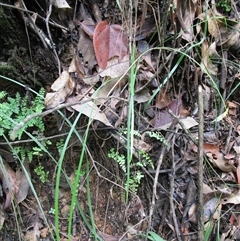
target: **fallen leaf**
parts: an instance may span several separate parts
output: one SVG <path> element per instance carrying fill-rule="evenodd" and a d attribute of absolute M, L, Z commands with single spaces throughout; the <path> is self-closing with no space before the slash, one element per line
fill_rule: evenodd
<path fill-rule="evenodd" d="M 142 103 L 147 102 L 150 98 L 151 96 L 149 92 L 149 89 L 145 87 L 146 88 L 144 88 L 136 93 L 135 92 L 134 99 L 137 103 Z"/>
<path fill-rule="evenodd" d="M 47 93 L 46 97 L 45 98 L 45 108 L 48 109 L 53 108 L 66 101 L 67 97 L 72 94 L 76 84 L 69 74 L 68 71 L 63 71 L 59 78 L 52 84 L 51 89 L 56 92 L 52 93 Z"/>
<path fill-rule="evenodd" d="M 216 198 L 213 198 L 207 201 L 204 205 L 204 222 L 210 221 L 209 220 L 215 213 L 220 203 L 220 199 L 219 199 L 215 197 Z"/>
<path fill-rule="evenodd" d="M 128 39 L 126 34 L 123 29 L 120 25 L 110 25 L 105 21 L 103 21 L 98 23 L 94 31 L 93 39 L 93 43 L 96 57 L 98 65 L 104 70 L 107 66 L 107 61 L 113 57 L 116 56 L 120 57 L 119 58 L 119 63 L 123 58 L 123 57 L 127 55 L 128 51 L 127 42 L 128 44 Z"/>
<path fill-rule="evenodd" d="M 79 28 L 79 39 L 77 47 L 78 51 L 82 55 L 84 63 L 83 63 L 84 65 L 87 64 L 88 68 L 92 68 L 97 62 L 96 61 L 95 54 L 94 50 L 93 43 L 92 39 L 86 34 L 82 28 Z"/>
<path fill-rule="evenodd" d="M 228 198 L 224 197 L 226 198 L 222 199 L 221 203 L 224 204 L 229 204 L 227 203 L 236 204 L 234 205 L 240 204 L 240 192 L 239 192 L 234 195 Z"/>
<path fill-rule="evenodd" d="M 170 104 L 170 99 L 167 93 L 166 94 L 166 89 L 164 88 L 162 88 L 160 92 L 159 92 L 157 97 L 156 100 L 156 106 L 157 108 L 162 109 L 166 107 Z"/>
<path fill-rule="evenodd" d="M 76 53 L 73 57 L 69 67 L 68 70 L 69 73 L 73 73 L 76 72 L 78 76 L 78 77 L 83 78 L 85 74 L 85 69 L 83 65 L 80 60 L 79 55 Z"/>
<path fill-rule="evenodd" d="M 25 236 L 25 240 L 28 241 L 38 241 L 40 237 L 40 228 L 42 227 L 42 223 L 41 225 L 37 220 L 36 222 L 33 226 L 33 229 L 29 230 L 26 231 Z"/>
<path fill-rule="evenodd" d="M 46 238 L 49 232 L 49 228 L 48 227 L 44 227 L 46 228 L 41 229 L 40 233 L 41 232 L 40 234 L 42 238 Z"/>
<path fill-rule="evenodd" d="M 118 58 L 114 57 L 113 57 L 107 61 L 107 66 L 102 72 L 101 70 L 99 74 L 102 78 L 103 77 L 107 76 L 111 78 L 116 78 L 125 74 L 127 74 L 127 73 L 129 69 L 129 56 L 127 55 L 125 55 L 123 59 L 119 62 Z"/>
<path fill-rule="evenodd" d="M 85 18 L 83 22 L 80 22 L 80 25 L 81 27 L 87 35 L 91 38 L 93 38 L 95 27 L 96 29 L 96 25 L 95 22 L 91 19 L 93 18 Z"/>
<path fill-rule="evenodd" d="M 25 171 L 27 172 L 28 178 L 23 170 L 22 171 L 18 170 L 16 172 L 16 176 L 20 183 L 19 184 L 19 189 L 16 195 L 17 204 L 23 201 L 27 197 L 30 185 L 29 183 L 31 180 L 31 176 L 29 168 L 29 164 L 26 160 L 23 165 L 24 165 Z"/>
<path fill-rule="evenodd" d="M 236 167 L 231 163 L 225 159 L 222 153 L 218 153 L 218 155 L 217 156 L 213 156 L 211 153 L 207 153 L 207 155 L 210 161 L 213 165 L 213 166 L 218 168 L 224 172 L 227 172 L 236 171 Z"/>
<path fill-rule="evenodd" d="M 203 73 L 208 73 L 212 75 L 217 75 L 218 70 L 217 66 L 214 66 L 210 58 L 212 55 L 210 54 L 214 53 L 213 48 L 217 49 L 216 48 L 216 44 L 215 42 L 211 44 L 211 46 L 210 47 L 207 40 L 204 40 L 202 44 L 201 53 L 202 56 L 201 61 L 200 67 Z"/>
<path fill-rule="evenodd" d="M 182 102 L 181 98 L 178 98 L 169 103 L 168 106 L 163 109 L 159 110 L 156 110 L 155 119 L 154 117 L 153 124 L 155 128 L 159 128 L 167 124 L 168 124 L 172 123 L 173 119 L 172 115 L 169 113 L 168 108 L 173 112 L 173 114 L 177 115 L 177 117 L 180 113 L 182 108 Z"/>
<path fill-rule="evenodd" d="M 193 26 L 194 25 L 193 22 L 195 18 L 195 14 L 197 6 L 197 0 L 187 0 L 183 1 L 181 0 L 177 0 L 177 5 L 176 14 L 178 18 L 180 24 L 182 28 L 183 33 L 182 34 L 182 38 L 190 42 L 192 41 L 194 37 Z"/>
<path fill-rule="evenodd" d="M 10 207 L 12 199 L 18 192 L 19 190 L 19 185 L 20 183 L 18 179 L 17 178 L 16 174 L 11 168 L 5 160 L 2 160 L 1 166 L 0 169 L 0 178 L 2 182 L 2 186 L 4 191 L 6 195 L 6 201 L 5 199 L 4 209 L 6 209 Z"/>
<path fill-rule="evenodd" d="M 219 151 L 219 146 L 215 144 L 209 143 L 203 143 L 203 149 L 205 153 L 210 153 L 215 156 L 218 156 L 220 154 Z"/>
<path fill-rule="evenodd" d="M 141 40 L 137 42 L 139 43 L 138 44 L 137 48 L 139 53 L 144 55 L 142 55 L 142 60 L 144 60 L 147 65 L 154 71 L 155 71 L 155 69 L 153 65 L 151 55 L 152 57 L 151 51 L 149 51 L 150 47 L 147 41 L 145 40 Z"/>
<path fill-rule="evenodd" d="M 233 21 L 232 19 L 229 19 L 222 15 L 214 8 L 215 9 L 210 9 L 207 16 L 208 21 L 208 30 L 210 34 L 214 37 L 215 37 L 216 45 L 221 46 L 226 49 L 233 47 L 238 49 L 239 47 L 239 40 L 240 34 L 238 30 L 240 25 L 237 21 Z"/>
<path fill-rule="evenodd" d="M 55 7 L 58 8 L 71 8 L 67 2 L 66 0 L 53 0 L 53 2 L 52 2 Z"/>
<path fill-rule="evenodd" d="M 94 102 L 90 101 L 88 102 L 83 104 L 73 105 L 72 108 L 77 111 L 89 117 L 90 119 L 97 120 L 103 123 L 107 126 L 112 126 L 108 120 L 104 112 L 101 111 Z M 83 100 L 84 102 L 84 99 Z"/>
<path fill-rule="evenodd" d="M 136 41 L 137 41 L 145 39 L 150 36 L 155 32 L 157 27 L 156 26 L 156 22 L 155 17 L 151 15 L 147 18 L 145 20 L 141 28 L 139 30 L 138 29 L 135 37 Z"/>

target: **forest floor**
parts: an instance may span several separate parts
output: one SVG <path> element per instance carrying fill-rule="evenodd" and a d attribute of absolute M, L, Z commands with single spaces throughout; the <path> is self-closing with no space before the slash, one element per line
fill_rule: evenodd
<path fill-rule="evenodd" d="M 240 194 L 239 190 L 240 178 L 240 87 L 239 3 L 223 0 L 216 4 L 198 0 L 178 1 L 133 1 L 133 5 L 123 1 L 56 1 L 53 5 L 45 6 L 45 1 L 16 5 L 14 11 L 22 13 L 18 17 L 27 27 L 32 45 L 32 62 L 41 63 L 41 77 L 48 80 L 41 85 L 45 89 L 44 108 L 39 115 L 43 118 L 45 130 L 40 135 L 30 126 L 28 130 L 33 136 L 24 136 L 17 141 L 9 138 L 1 141 L 0 153 L 4 161 L 1 167 L 0 178 L 2 182 L 0 218 L 0 240 L 7 240 L 82 240 L 103 240 L 107 241 L 128 240 L 183 240 L 198 240 L 201 216 L 204 224 L 204 240 L 238 240 L 240 236 Z M 34 141 L 41 149 L 38 155 L 17 161 L 10 155 L 12 146 L 19 144 L 31 153 Z M 30 84 L 20 91 L 32 102 L 33 98 L 32 90 L 39 92 L 40 88 Z M 0 90 L 10 91 L 5 85 Z"/>

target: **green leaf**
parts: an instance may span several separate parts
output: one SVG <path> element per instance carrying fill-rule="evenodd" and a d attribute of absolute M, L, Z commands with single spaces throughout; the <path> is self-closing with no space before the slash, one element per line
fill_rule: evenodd
<path fill-rule="evenodd" d="M 149 231 L 148 234 L 147 238 L 153 241 L 167 241 L 165 240 L 159 236 L 159 235 L 152 231 Z"/>

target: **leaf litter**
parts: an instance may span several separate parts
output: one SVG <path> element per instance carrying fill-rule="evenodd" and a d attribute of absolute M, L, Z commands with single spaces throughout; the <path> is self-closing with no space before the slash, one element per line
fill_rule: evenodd
<path fill-rule="evenodd" d="M 130 203 L 125 203 L 121 196 L 123 192 L 119 186 L 124 187 L 124 183 L 118 178 L 122 175 L 117 163 L 107 157 L 110 147 L 115 146 L 121 153 L 126 154 L 127 144 L 119 127 L 126 127 L 128 112 L 130 69 L 131 68 L 128 37 L 129 31 L 124 20 L 112 14 L 115 9 L 121 14 L 116 3 L 101 1 L 97 4 L 90 1 L 86 4 L 80 3 L 77 8 L 81 14 L 75 19 L 78 40 L 70 63 L 56 80 L 52 80 L 51 91 L 46 94 L 45 102 L 46 109 L 54 108 L 63 103 L 79 103 L 67 108 L 68 112 L 84 114 L 78 126 L 83 129 L 89 119 L 92 123 L 93 135 L 87 144 L 91 149 L 91 159 L 94 164 L 95 173 L 90 176 L 92 186 L 91 193 L 96 225 L 99 235 L 105 240 L 117 240 L 122 237 L 126 240 L 140 240 L 135 238 L 150 229 L 166 240 L 173 240 L 181 234 L 181 240 L 197 240 L 197 177 L 198 173 L 197 166 L 198 118 L 197 87 L 200 83 L 203 87 L 204 109 L 204 135 L 203 148 L 205 160 L 204 167 L 204 219 L 206 225 L 223 226 L 229 223 L 229 229 L 219 233 L 217 228 L 213 229 L 209 240 L 213 240 L 216 235 L 221 236 L 221 240 L 228 240 L 237 235 L 235 229 L 239 224 L 239 192 L 238 187 L 240 178 L 239 163 L 239 128 L 239 32 L 238 19 L 232 17 L 240 7 L 232 8 L 231 15 L 226 14 L 223 9 L 199 0 L 174 1 L 176 12 L 161 5 L 170 23 L 162 26 L 164 33 L 160 31 L 154 18 L 141 18 L 136 14 L 139 22 L 135 22 L 137 47 L 136 76 L 134 103 L 135 122 L 133 127 L 140 134 L 134 137 L 135 162 L 144 161 L 137 152 L 142 151 L 152 157 L 154 168 L 142 168 L 143 177 L 137 193 L 132 194 Z M 5 160 L 3 163 L 6 174 L 2 170 L 0 176 L 5 197 L 3 209 L 10 208 L 15 195 L 20 204 L 26 199 L 29 187 L 23 173 L 15 172 Z M 44 226 L 38 217 L 31 230 L 26 233 L 26 239 L 37 240 L 41 235 Z M 88 229 L 81 228 L 85 223 L 75 221 L 79 231 L 73 234 L 73 239 L 86 240 Z M 62 190 L 60 196 L 62 211 L 68 210 L 70 200 L 69 190 Z M 164 149 L 162 142 L 147 135 L 148 130 L 160 133 L 167 139 L 168 147 Z M 83 210 L 88 210 L 85 197 L 86 189 L 81 187 L 77 194 Z M 76 166 L 71 162 L 81 147 L 72 140 L 73 148 L 65 160 Z M 183 52 L 196 43 L 200 43 L 185 54 L 189 56 L 180 61 L 181 53 L 171 49 L 179 49 Z M 146 11 L 151 17 L 154 10 L 150 7 L 145 9 L 134 9 L 140 13 Z M 56 4 L 56 8 L 69 8 L 68 2 L 62 2 L 62 6 Z M 170 193 L 173 197 L 174 211 L 169 204 Z M 149 103 L 149 98 L 158 90 L 156 97 Z M 62 220 L 61 227 L 64 234 L 66 222 Z M 153 187 L 156 178 L 156 198 Z M 157 3 L 151 3 L 157 8 L 161 9 Z M 107 126 L 111 130 L 100 131 Z M 162 83 L 167 77 L 167 82 L 163 87 Z M 66 218 L 68 211 L 61 214 Z M 174 186 L 168 185 L 173 180 Z M 207 23 L 207 35 L 205 36 L 206 25 Z M 66 168 L 71 168 L 66 162 Z M 114 135 L 110 134 L 114 129 Z M 151 215 L 151 207 L 154 211 Z"/>

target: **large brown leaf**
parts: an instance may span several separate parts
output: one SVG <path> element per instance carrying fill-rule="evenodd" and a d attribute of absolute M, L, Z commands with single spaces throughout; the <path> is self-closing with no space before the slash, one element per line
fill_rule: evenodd
<path fill-rule="evenodd" d="M 126 34 L 123 29 L 120 25 L 108 25 L 107 21 L 103 21 L 99 23 L 98 24 L 94 31 L 93 39 L 93 43 L 96 57 L 98 64 L 100 68 L 105 69 L 107 66 L 107 61 L 112 58 L 112 57 L 117 56 L 119 57 L 119 61 L 121 61 L 126 54 L 127 56 L 128 50 L 127 45 L 128 39 Z"/>

